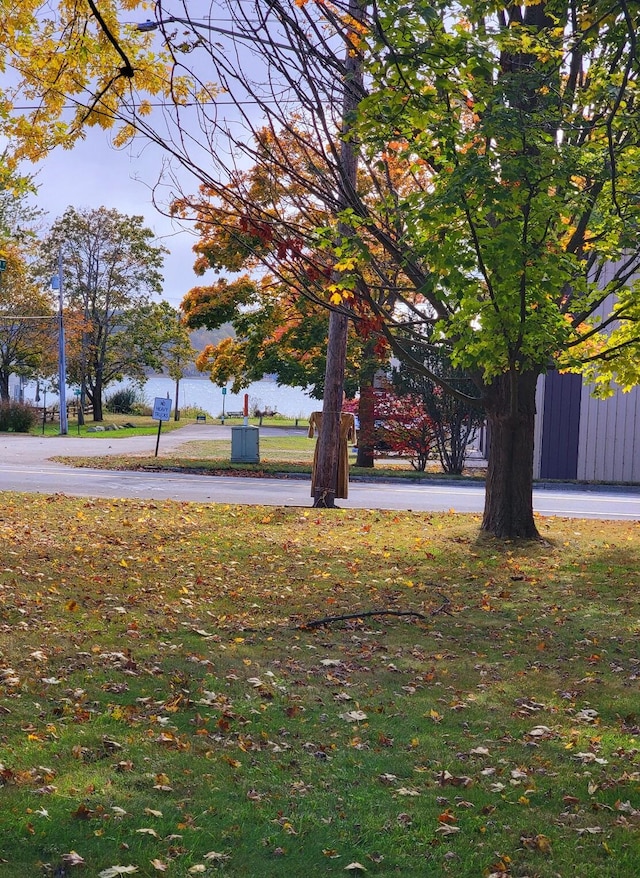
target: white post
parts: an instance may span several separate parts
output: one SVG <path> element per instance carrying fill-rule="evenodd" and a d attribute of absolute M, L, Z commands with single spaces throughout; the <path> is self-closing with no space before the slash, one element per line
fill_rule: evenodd
<path fill-rule="evenodd" d="M 67 435 L 68 431 L 68 426 L 66 402 L 66 363 L 65 342 L 63 312 L 63 267 L 62 250 L 60 247 L 58 257 L 58 277 L 59 299 L 59 324 L 58 347 L 58 361 L 60 424 L 60 435 Z"/>

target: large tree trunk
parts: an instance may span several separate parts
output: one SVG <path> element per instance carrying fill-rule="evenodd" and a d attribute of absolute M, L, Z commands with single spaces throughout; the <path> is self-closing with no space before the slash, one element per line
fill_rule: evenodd
<path fill-rule="evenodd" d="M 0 401 L 4 402 L 8 402 L 10 400 L 9 387 L 9 373 L 4 371 L 0 371 Z"/>
<path fill-rule="evenodd" d="M 101 377 L 96 377 L 92 390 L 91 396 L 91 400 L 93 408 L 93 422 L 99 422 L 103 421 L 102 381 Z"/>
<path fill-rule="evenodd" d="M 490 434 L 490 443 L 488 467 L 486 482 L 486 495 L 482 530 L 500 538 L 539 539 L 534 520 L 532 498 L 535 404 L 536 383 L 538 375 L 535 371 L 522 373 L 512 372 L 500 376 L 493 381 L 487 392 L 487 418 Z"/>
<path fill-rule="evenodd" d="M 360 397 L 358 409 L 358 415 L 359 423 L 356 466 L 366 468 L 374 468 L 375 422 L 375 405 L 374 393 L 372 384 L 366 385 L 360 384 Z"/>
<path fill-rule="evenodd" d="M 344 393 L 344 378 L 347 347 L 348 319 L 346 311 L 341 313 L 331 310 L 329 321 L 322 421 L 317 445 L 314 498 L 314 507 L 335 508 L 335 498 L 337 493 L 341 411 Z M 353 144 L 345 135 L 349 130 L 350 119 L 361 95 L 362 79 L 362 62 L 355 52 L 347 50 L 345 61 L 345 70 L 342 117 L 343 123 L 343 138 L 340 145 L 340 158 L 339 169 L 341 177 L 338 204 L 341 209 L 350 206 L 349 191 L 356 188 L 358 156 Z M 349 0 L 349 15 L 362 22 L 364 6 L 361 0 Z M 343 223 L 339 221 L 337 231 L 339 236 L 349 237 L 351 230 Z M 334 281 L 339 279 L 340 272 L 333 270 Z M 348 301 L 343 304 L 348 307 Z"/>

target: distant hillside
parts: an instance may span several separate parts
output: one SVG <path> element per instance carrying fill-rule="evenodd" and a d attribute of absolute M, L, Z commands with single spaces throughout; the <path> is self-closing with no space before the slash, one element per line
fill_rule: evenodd
<path fill-rule="evenodd" d="M 191 344 L 197 352 L 202 351 L 208 344 L 217 344 L 222 340 L 229 337 L 234 337 L 235 333 L 231 324 L 227 323 L 215 330 L 199 329 L 190 332 L 190 336 Z M 196 368 L 194 364 L 184 369 L 184 377 L 197 376 L 201 375 Z"/>
<path fill-rule="evenodd" d="M 216 344 L 226 338 L 235 336 L 233 328 L 229 322 L 214 330 L 200 329 L 195 330 L 190 333 L 191 345 L 198 351 L 202 351 L 208 344 Z"/>
<path fill-rule="evenodd" d="M 209 344 L 217 344 L 222 340 L 229 337 L 235 337 L 235 333 L 231 324 L 227 323 L 215 330 L 198 329 L 189 333 L 191 344 L 195 351 L 194 360 L 201 351 Z M 183 371 L 183 377 L 187 378 L 192 377 L 203 377 L 203 373 L 199 372 L 196 367 L 194 361 L 190 365 L 186 366 Z M 145 370 L 148 376 L 156 374 L 167 374 L 166 368 L 162 373 L 157 373 L 152 370 Z"/>

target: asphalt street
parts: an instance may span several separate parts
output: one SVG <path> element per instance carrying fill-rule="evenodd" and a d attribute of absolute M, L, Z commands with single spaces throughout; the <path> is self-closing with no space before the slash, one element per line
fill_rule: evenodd
<path fill-rule="evenodd" d="M 117 438 L 40 437 L 0 434 L 0 490 L 92 497 L 151 499 L 277 506 L 311 506 L 309 479 L 276 479 L 206 476 L 165 472 L 112 471 L 72 467 L 50 460 L 57 456 L 92 456 L 132 454 L 154 455 L 156 436 Z M 344 508 L 358 508 L 481 513 L 484 501 L 484 486 L 450 482 L 413 484 L 398 480 L 391 483 L 351 481 L 348 498 L 337 503 Z M 563 517 L 640 520 L 640 492 L 600 486 L 596 489 L 538 487 L 534 492 L 534 508 L 542 515 Z M 194 440 L 229 438 L 231 428 L 212 425 L 192 425 L 161 435 L 160 453 L 172 451 Z M 261 435 L 267 435 L 272 428 L 262 428 Z"/>

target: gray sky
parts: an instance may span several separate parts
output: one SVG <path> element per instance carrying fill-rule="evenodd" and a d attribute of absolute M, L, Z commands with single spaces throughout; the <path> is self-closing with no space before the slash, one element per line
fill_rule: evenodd
<path fill-rule="evenodd" d="M 159 146 L 140 136 L 125 148 L 117 150 L 110 145 L 111 137 L 118 130 L 116 125 L 112 134 L 97 127 L 86 129 L 86 138 L 71 150 L 57 148 L 34 168 L 38 190 L 37 204 L 47 212 L 47 222 L 52 223 L 70 205 L 79 208 L 114 208 L 124 213 L 143 215 L 147 224 L 157 234 L 158 240 L 171 252 L 165 256 L 164 298 L 176 308 L 184 296 L 192 287 L 206 282 L 194 274 L 192 266 L 195 259 L 192 248 L 196 240 L 187 223 L 183 226 L 163 215 L 154 205 L 154 191 L 168 158 L 168 153 Z M 182 109 L 181 124 L 190 157 L 203 162 L 202 167 L 207 167 L 211 146 L 208 140 L 209 131 L 201 132 L 199 111 L 194 109 L 192 117 Z M 212 20 L 225 24 L 223 4 L 212 4 L 211 0 L 188 0 L 189 14 L 196 20 Z M 241 122 L 230 98 L 220 102 L 212 113 L 218 124 L 236 125 Z M 200 183 L 185 170 L 172 168 L 179 178 L 183 194 L 196 194 Z M 156 189 L 155 200 L 166 209 L 177 192 L 167 185 Z M 222 143 L 215 147 L 232 168 L 240 159 L 228 144 Z M 162 109 L 154 109 L 153 122 L 156 131 L 162 132 L 167 124 Z M 184 14 L 187 3 L 174 1 L 172 10 L 164 8 L 165 16 Z M 251 64 L 252 75 L 258 75 L 261 62 L 249 53 L 246 62 Z M 206 56 L 201 60 L 205 67 L 200 73 L 204 82 L 210 78 L 209 63 Z M 189 55 L 189 63 L 196 69 L 200 59 L 196 53 Z M 166 140 L 180 136 L 169 123 Z M 229 51 L 242 54 L 243 46 L 230 43 Z M 140 20 L 146 16 L 134 15 L 131 20 Z M 129 14 L 122 19 L 129 21 Z"/>
<path fill-rule="evenodd" d="M 111 147 L 109 133 L 96 128 L 87 130 L 86 139 L 71 150 L 56 149 L 48 157 L 33 168 L 38 191 L 35 203 L 47 212 L 46 221 L 51 224 L 70 205 L 79 208 L 114 208 L 125 214 L 145 216 L 146 224 L 158 235 L 158 242 L 171 251 L 165 258 L 165 271 L 164 297 L 176 308 L 188 289 L 202 282 L 192 271 L 194 256 L 191 249 L 196 240 L 192 233 L 184 230 L 174 221 L 162 215 L 154 206 L 152 189 L 161 174 L 163 156 L 157 147 L 141 143 L 119 150 Z M 196 180 L 186 179 L 185 191 L 192 192 L 197 190 Z M 170 201 L 171 191 L 160 189 L 157 196 L 160 200 Z"/>

